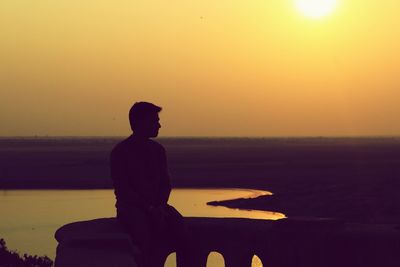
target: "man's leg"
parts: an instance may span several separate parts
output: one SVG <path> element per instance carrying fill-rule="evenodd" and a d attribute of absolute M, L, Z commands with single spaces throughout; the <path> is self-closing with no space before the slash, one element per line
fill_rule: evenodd
<path fill-rule="evenodd" d="M 129 213 L 126 212 L 122 213 L 120 212 L 117 217 L 121 224 L 127 232 L 131 237 L 133 243 L 139 247 L 140 251 L 140 255 L 136 255 L 135 259 L 137 260 L 140 267 L 145 267 L 149 266 L 147 262 L 151 256 L 149 254 L 152 249 L 152 247 L 154 236 L 154 232 L 150 227 L 149 219 L 144 213 L 135 210 Z"/>
<path fill-rule="evenodd" d="M 173 250 L 171 251 L 176 251 L 177 259 L 177 266 L 192 267 L 190 263 L 192 262 L 192 252 L 194 252 L 193 243 L 191 239 L 190 234 L 185 224 L 184 217 L 173 207 L 168 205 L 166 209 L 167 216 L 166 217 L 166 228 L 164 231 L 163 237 Z"/>

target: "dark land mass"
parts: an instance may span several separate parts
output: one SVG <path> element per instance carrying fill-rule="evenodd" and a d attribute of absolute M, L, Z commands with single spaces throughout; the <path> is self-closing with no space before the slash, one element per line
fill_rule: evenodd
<path fill-rule="evenodd" d="M 400 223 L 400 138 L 375 138 L 162 138 L 158 139 L 167 149 L 173 187 L 206 187 L 251 188 L 272 191 L 275 195 L 249 199 L 243 199 L 209 203 L 215 205 L 283 212 L 289 217 L 325 217 L 342 219 L 353 222 L 374 223 Z M 88 189 L 111 188 L 111 180 L 109 174 L 109 153 L 113 146 L 122 138 L 86 138 L 0 138 L 0 189 Z"/>

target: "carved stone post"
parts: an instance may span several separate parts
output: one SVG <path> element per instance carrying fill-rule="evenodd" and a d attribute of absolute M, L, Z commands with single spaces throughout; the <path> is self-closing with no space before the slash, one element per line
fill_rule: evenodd
<path fill-rule="evenodd" d="M 252 262 L 252 258 L 254 254 L 253 252 L 247 251 L 242 248 L 238 247 L 223 251 L 223 255 L 225 260 L 225 267 L 251 267 Z"/>
<path fill-rule="evenodd" d="M 208 257 L 209 251 L 206 251 L 198 249 L 194 249 L 192 250 L 178 251 L 177 254 L 177 267 L 206 267 L 207 263 L 207 259 Z"/>

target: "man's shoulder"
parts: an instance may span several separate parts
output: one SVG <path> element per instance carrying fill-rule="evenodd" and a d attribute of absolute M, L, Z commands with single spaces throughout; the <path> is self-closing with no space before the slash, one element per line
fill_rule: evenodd
<path fill-rule="evenodd" d="M 114 147 L 111 152 L 111 155 L 115 155 L 123 153 L 129 150 L 130 142 L 129 137 L 117 143 Z"/>
<path fill-rule="evenodd" d="M 135 151 L 138 152 L 143 152 L 144 150 L 148 150 L 157 152 L 161 153 L 165 153 L 165 148 L 161 144 L 154 140 L 150 139 L 145 142 L 138 142 L 133 139 L 132 136 L 121 141 L 115 145 L 111 152 L 111 155 L 118 155 L 127 153 L 131 153 Z"/>
<path fill-rule="evenodd" d="M 149 139 L 149 145 L 153 147 L 152 148 L 158 151 L 165 153 L 165 149 L 163 145 L 156 141 L 151 139 Z"/>

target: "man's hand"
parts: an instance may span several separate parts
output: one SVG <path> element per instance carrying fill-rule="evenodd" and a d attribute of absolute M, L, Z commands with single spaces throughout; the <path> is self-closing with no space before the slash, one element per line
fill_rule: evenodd
<path fill-rule="evenodd" d="M 167 221 L 167 218 L 166 218 L 168 214 L 167 212 L 166 205 L 161 205 L 156 207 L 152 206 L 149 207 L 149 212 L 151 220 L 154 223 L 158 230 L 160 230 L 165 229 Z"/>

